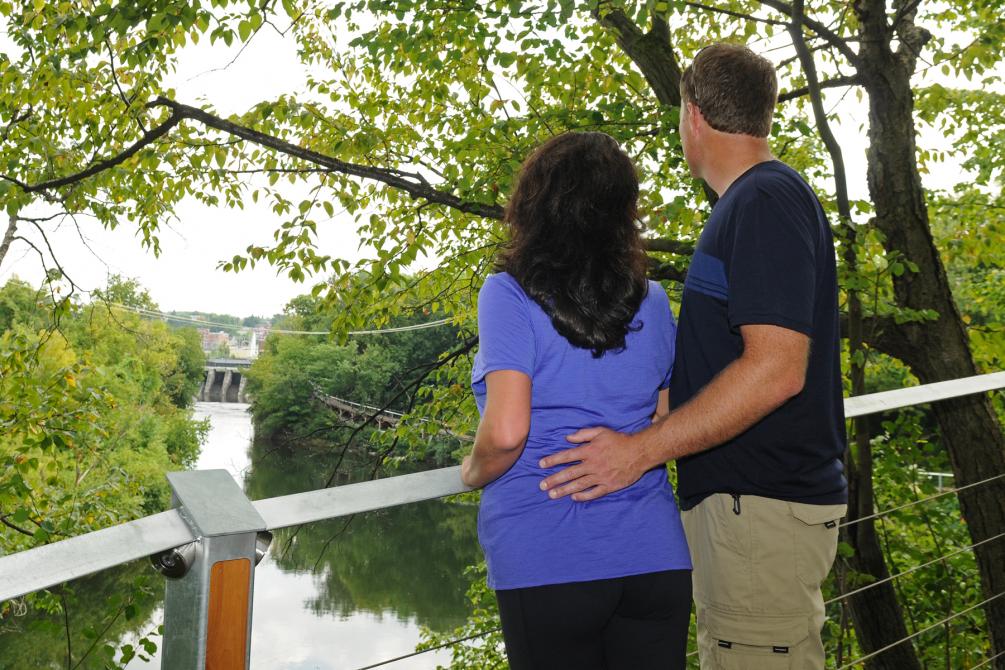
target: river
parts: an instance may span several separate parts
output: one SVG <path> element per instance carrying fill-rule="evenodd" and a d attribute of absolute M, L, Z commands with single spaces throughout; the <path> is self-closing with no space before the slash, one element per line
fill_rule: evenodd
<path fill-rule="evenodd" d="M 463 623 L 468 616 L 466 567 L 478 561 L 474 506 L 444 501 L 433 501 L 356 516 L 349 522 L 339 519 L 277 532 L 269 554 L 256 569 L 250 670 L 353 670 L 412 652 L 420 639 L 421 626 L 445 633 Z M 307 454 L 255 442 L 247 404 L 196 403 L 196 418 L 209 418 L 211 429 L 196 469 L 227 469 L 252 500 L 320 488 L 334 467 L 339 454 Z M 426 670 L 449 664 L 450 653 L 442 649 L 381 666 L 390 670 Z M 154 630 L 161 622 L 160 604 L 155 600 L 118 640 L 119 645 L 135 643 L 139 633 Z M 104 598 L 122 587 L 114 574 L 104 574 L 73 586 L 94 599 Z M 0 630 L 0 668 L 66 667 L 48 662 L 32 663 L 32 651 L 12 652 L 16 658 L 5 657 Z M 25 637 L 45 635 L 45 646 L 58 645 L 60 626 L 48 623 L 36 632 L 20 633 L 17 647 L 40 649 Z M 371 469 L 349 457 L 341 463 L 339 484 L 367 478 Z M 138 656 L 126 665 L 127 670 L 151 670 L 160 667 L 160 649 L 145 661 Z M 122 568 L 123 573 L 153 572 L 139 564 Z M 86 617 L 76 613 L 72 626 L 87 626 Z M 152 589 L 162 593 L 161 577 L 154 575 Z M 94 659 L 95 665 L 85 662 L 80 668 L 105 667 Z"/>
<path fill-rule="evenodd" d="M 251 670 L 350 670 L 412 652 L 420 639 L 420 624 L 442 631 L 460 624 L 466 617 L 464 568 L 478 559 L 473 507 L 436 501 L 359 516 L 341 533 L 345 520 L 338 519 L 306 526 L 293 538 L 292 531 L 278 532 L 267 558 L 256 568 Z M 244 404 L 196 403 L 197 417 L 210 419 L 211 430 L 196 469 L 227 469 L 253 500 L 320 488 L 333 466 L 334 454 L 298 458 L 270 445 L 254 445 L 251 418 Z M 429 653 L 384 666 L 391 670 L 426 670 L 449 661 L 448 651 Z M 467 546 L 458 546 L 457 523 Z M 130 664 L 129 669 L 142 668 L 145 664 Z M 326 542 L 339 533 L 325 550 Z"/>

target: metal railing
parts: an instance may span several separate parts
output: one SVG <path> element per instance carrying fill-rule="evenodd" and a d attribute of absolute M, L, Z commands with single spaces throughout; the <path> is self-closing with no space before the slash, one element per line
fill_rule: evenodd
<path fill-rule="evenodd" d="M 0 558 L 0 602 L 142 558 L 153 557 L 167 577 L 164 612 L 163 668 L 202 668 L 217 661 L 245 669 L 250 659 L 251 604 L 256 563 L 265 555 L 273 530 L 448 496 L 470 490 L 461 483 L 458 465 L 453 467 L 255 501 L 248 500 L 232 477 L 224 470 L 178 472 L 167 475 L 173 491 L 172 510 Z M 1005 371 L 849 398 L 843 404 L 849 418 L 1005 388 Z M 874 515 L 881 515 L 1004 477 L 1004 473 L 994 478 L 960 487 Z M 921 568 L 914 568 L 889 578 L 893 579 Z M 860 664 L 864 657 L 844 667 Z M 920 635 L 940 623 L 912 635 Z M 998 540 L 1002 535 L 982 541 Z"/>

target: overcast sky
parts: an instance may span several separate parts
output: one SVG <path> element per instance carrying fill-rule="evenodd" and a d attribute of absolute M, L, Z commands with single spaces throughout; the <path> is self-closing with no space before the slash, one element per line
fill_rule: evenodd
<path fill-rule="evenodd" d="M 51 240 L 68 275 L 79 285 L 88 289 L 103 287 L 108 272 L 138 279 L 163 310 L 193 310 L 228 313 L 240 316 L 276 314 L 293 297 L 309 290 L 311 284 L 296 284 L 265 264 L 236 274 L 216 269 L 219 262 L 242 252 L 251 242 L 268 243 L 279 221 L 262 198 L 256 206 L 249 198 L 244 210 L 208 207 L 188 198 L 177 211 L 179 221 L 160 231 L 161 253 L 159 257 L 142 247 L 134 226 L 126 222 L 109 232 L 92 220 L 80 219 L 85 236 L 94 254 L 83 249 L 75 228 L 67 221 Z M 236 56 L 238 46 L 227 48 L 221 41 L 211 47 L 208 38 L 182 52 L 176 73 L 165 82 L 176 89 L 178 101 L 194 104 L 210 102 L 221 115 L 243 112 L 258 102 L 306 89 L 305 71 L 297 59 L 293 40 L 282 40 L 273 30 L 261 30 L 235 63 L 218 71 Z M 328 252 L 352 260 L 357 258 L 358 240 L 351 219 L 344 217 L 319 228 L 320 247 Z M 43 274 L 37 257 L 16 241 L 0 271 L 0 283 L 14 274 L 33 283 L 40 281 Z M 286 188 L 288 198 L 293 190 Z"/>
<path fill-rule="evenodd" d="M 309 291 L 311 283 L 297 284 L 264 265 L 235 274 L 216 269 L 219 262 L 242 252 L 249 244 L 268 242 L 279 222 L 262 199 L 257 206 L 249 201 L 244 210 L 209 208 L 189 199 L 176 211 L 181 221 L 161 229 L 161 257 L 143 249 L 133 227 L 125 222 L 113 231 L 106 231 L 94 222 L 83 219 L 83 232 L 94 254 L 83 250 L 76 230 L 68 222 L 50 238 L 66 271 L 78 285 L 88 289 L 103 287 L 107 273 L 115 273 L 138 279 L 163 310 L 195 310 L 233 314 L 239 316 L 276 314 L 295 295 Z M 177 90 L 177 100 L 188 104 L 210 103 L 223 115 L 245 111 L 257 102 L 306 90 L 306 71 L 297 58 L 293 39 L 281 39 L 274 31 L 262 29 L 234 63 L 223 69 L 236 55 L 240 46 L 226 47 L 221 41 L 211 47 L 207 38 L 181 52 L 177 72 L 166 82 Z M 835 130 L 844 151 L 852 198 L 867 198 L 864 127 L 868 112 L 852 93 L 841 100 L 842 90 L 827 92 L 828 108 L 839 104 L 841 122 Z M 351 260 L 359 258 L 357 238 L 351 218 L 337 216 L 319 228 L 319 252 Z M 13 274 L 37 284 L 43 275 L 38 259 L 17 241 L 0 269 L 0 284 Z M 944 165 L 925 179 L 928 186 L 946 187 L 960 178 L 956 165 Z M 927 147 L 949 148 L 945 139 L 928 132 L 923 140 Z M 786 57 L 784 52 L 768 53 L 774 61 Z"/>

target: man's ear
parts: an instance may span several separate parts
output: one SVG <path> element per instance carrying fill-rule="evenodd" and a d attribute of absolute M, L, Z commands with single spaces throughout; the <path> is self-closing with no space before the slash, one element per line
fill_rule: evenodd
<path fill-rule="evenodd" d="M 706 123 L 699 107 L 692 102 L 688 101 L 686 103 L 688 110 L 688 123 L 692 136 L 699 134 Z"/>

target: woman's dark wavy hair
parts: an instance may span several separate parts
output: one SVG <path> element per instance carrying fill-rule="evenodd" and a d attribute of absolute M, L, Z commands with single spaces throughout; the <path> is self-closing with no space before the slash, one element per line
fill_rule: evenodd
<path fill-rule="evenodd" d="M 634 317 L 647 291 L 646 260 L 637 220 L 638 178 L 632 161 L 613 138 L 601 132 L 571 132 L 554 137 L 535 150 L 525 161 L 515 188 L 506 207 L 505 220 L 512 236 L 498 263 L 498 269 L 508 272 L 550 317 L 555 329 L 575 346 L 590 349 L 594 357 L 601 357 L 606 350 L 623 350 Z"/>

